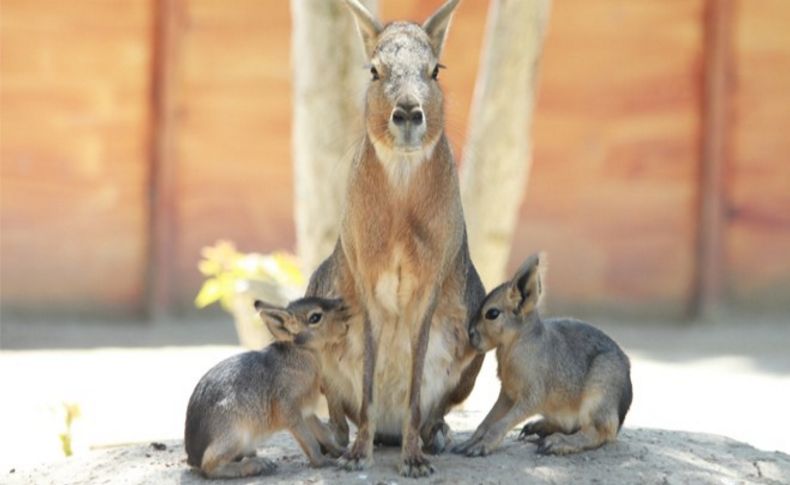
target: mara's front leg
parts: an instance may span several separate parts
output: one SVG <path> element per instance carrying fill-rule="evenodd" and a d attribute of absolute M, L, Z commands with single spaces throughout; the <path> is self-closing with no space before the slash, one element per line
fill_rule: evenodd
<path fill-rule="evenodd" d="M 364 311 L 363 338 L 364 342 L 363 385 L 362 399 L 359 416 L 359 424 L 355 441 L 342 457 L 338 459 L 338 465 L 347 470 L 360 470 L 368 467 L 372 462 L 373 440 L 376 426 L 373 408 L 374 390 L 374 379 L 378 345 L 377 339 L 374 338 L 370 314 L 366 307 Z"/>
<path fill-rule="evenodd" d="M 427 297 L 417 308 L 421 310 L 410 321 L 419 323 L 416 329 L 412 326 L 411 347 L 412 366 L 409 386 L 408 407 L 404 422 L 403 433 L 401 475 L 409 477 L 420 477 L 427 476 L 434 472 L 434 469 L 423 453 L 420 434 L 421 418 L 421 390 L 432 319 L 438 302 L 438 286 L 430 290 Z"/>
<path fill-rule="evenodd" d="M 336 390 L 327 390 L 325 394 L 328 410 L 330 427 L 334 435 L 334 439 L 338 445 L 344 448 L 349 444 L 349 429 L 346 415 L 342 400 L 342 396 L 338 396 Z"/>
<path fill-rule="evenodd" d="M 481 440 L 491 427 L 494 424 L 500 420 L 513 406 L 513 401 L 507 395 L 504 390 L 500 390 L 498 398 L 492 408 L 470 438 L 454 447 L 452 451 L 455 453 L 464 454 L 471 448 Z"/>
<path fill-rule="evenodd" d="M 518 424 L 530 416 L 535 414 L 535 404 L 536 400 L 531 396 L 526 398 L 521 398 L 505 413 L 485 430 L 476 442 L 467 448 L 464 452 L 467 456 L 484 456 L 489 454 L 500 445 L 505 435 Z"/>

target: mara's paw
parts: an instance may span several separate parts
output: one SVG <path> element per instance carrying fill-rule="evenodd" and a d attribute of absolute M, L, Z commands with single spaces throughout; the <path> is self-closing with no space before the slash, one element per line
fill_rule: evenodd
<path fill-rule="evenodd" d="M 533 436 L 538 434 L 535 428 L 534 423 L 528 423 L 523 426 L 517 438 L 518 441 L 524 441 L 528 440 L 528 439 Z"/>
<path fill-rule="evenodd" d="M 547 434 L 545 430 L 544 423 L 541 421 L 533 421 L 525 424 L 521 430 L 517 439 L 519 441 L 525 441 L 535 443 L 539 442 Z"/>
<path fill-rule="evenodd" d="M 414 478 L 427 477 L 436 471 L 428 459 L 420 452 L 404 456 L 400 468 L 400 473 L 402 476 Z"/>
<path fill-rule="evenodd" d="M 277 464 L 271 460 L 261 457 L 254 456 L 252 457 L 244 458 L 241 463 L 241 472 L 240 476 L 244 477 L 273 474 L 277 468 Z"/>
<path fill-rule="evenodd" d="M 560 433 L 555 433 L 538 440 L 537 441 L 537 453 L 545 455 L 565 455 L 579 452 L 583 449 L 566 436 Z"/>
<path fill-rule="evenodd" d="M 451 452 L 457 454 L 465 454 L 467 450 L 475 444 L 477 440 L 471 438 L 456 445 L 451 448 Z"/>
<path fill-rule="evenodd" d="M 369 453 L 364 450 L 358 450 L 356 446 L 354 446 L 342 455 L 336 462 L 339 468 L 349 471 L 354 471 L 366 469 L 372 464 L 372 459 Z"/>
<path fill-rule="evenodd" d="M 443 453 L 447 448 L 450 442 L 450 428 L 443 420 L 434 425 L 430 431 L 428 438 L 423 448 L 424 451 L 429 454 L 436 455 Z"/>
<path fill-rule="evenodd" d="M 467 448 L 463 454 L 470 457 L 486 456 L 490 454 L 493 450 L 493 446 L 489 445 L 485 440 L 481 440 Z"/>

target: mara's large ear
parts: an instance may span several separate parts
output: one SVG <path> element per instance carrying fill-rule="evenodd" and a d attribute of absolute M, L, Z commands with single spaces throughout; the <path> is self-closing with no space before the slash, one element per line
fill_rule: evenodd
<path fill-rule="evenodd" d="M 346 5 L 354 16 L 357 27 L 362 39 L 368 59 L 372 58 L 376 46 L 378 34 L 382 31 L 381 25 L 364 5 L 358 0 L 345 0 Z"/>
<path fill-rule="evenodd" d="M 255 300 L 254 305 L 264 323 L 274 338 L 279 341 L 292 339 L 293 335 L 288 329 L 287 323 L 291 317 L 288 311 L 283 308 L 264 302 L 260 300 Z"/>
<path fill-rule="evenodd" d="M 544 275 L 546 259 L 545 254 L 542 252 L 531 255 L 520 267 L 509 284 L 507 290 L 506 297 L 511 308 L 519 315 L 526 315 L 535 310 L 540 303 L 543 295 L 543 284 L 542 280 Z"/>
<path fill-rule="evenodd" d="M 423 27 L 430 39 L 434 53 L 438 60 L 441 55 L 441 53 L 449 26 L 452 14 L 460 2 L 460 0 L 448 0 L 429 18 L 424 22 Z"/>

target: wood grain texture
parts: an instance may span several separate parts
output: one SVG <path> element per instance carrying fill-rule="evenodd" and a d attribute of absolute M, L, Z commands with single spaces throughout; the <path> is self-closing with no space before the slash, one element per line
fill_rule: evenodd
<path fill-rule="evenodd" d="M 2 303 L 4 313 L 19 309 L 48 313 L 73 311 L 89 313 L 105 312 L 120 315 L 135 313 L 142 308 L 147 251 L 147 146 L 149 42 L 151 26 L 150 2 L 10 0 L 3 1 L 0 19 L 2 34 L 2 140 L 0 154 L 2 161 Z"/>
<path fill-rule="evenodd" d="M 790 64 L 790 3 L 782 0 L 751 2 L 740 0 L 736 5 L 734 46 L 736 59 L 734 89 L 731 114 L 733 122 L 727 183 L 729 215 L 726 237 L 727 289 L 731 300 L 739 306 L 768 311 L 790 309 L 790 189 Z"/>
<path fill-rule="evenodd" d="M 729 114 L 729 101 L 732 90 L 731 74 L 733 63 L 732 41 L 734 1 L 730 0 L 707 0 L 705 8 L 704 28 L 705 35 L 702 105 L 702 135 L 699 183 L 699 217 L 697 225 L 697 246 L 695 280 L 690 311 L 696 317 L 714 319 L 722 308 L 725 269 L 723 252 L 725 237 L 725 178 L 727 150 L 731 120 Z"/>
<path fill-rule="evenodd" d="M 547 250 L 550 309 L 626 311 L 632 314 L 682 315 L 693 298 L 703 122 L 705 0 L 555 0 L 540 75 L 534 133 L 534 163 L 510 262 L 511 270 L 533 250 Z M 3 310 L 41 308 L 41 301 L 88 312 L 134 313 L 145 308 L 151 217 L 159 208 L 149 210 L 151 154 L 154 11 L 154 0 L 79 1 L 3 0 L 0 18 L 2 58 L 0 155 L 2 159 L 1 230 Z M 167 135 L 171 209 L 170 303 L 188 309 L 202 279 L 196 268 L 201 247 L 227 237 L 245 251 L 294 250 L 291 115 L 290 15 L 288 2 L 178 0 L 184 17 L 179 20 L 177 72 L 171 113 L 174 129 Z M 790 2 L 734 0 L 732 96 L 727 107 L 730 131 L 725 150 L 724 299 L 746 308 L 787 309 L 790 286 L 790 138 L 786 134 L 790 121 Z M 445 50 L 440 81 L 445 91 L 448 134 L 460 160 L 489 2 L 466 0 L 457 9 Z M 381 18 L 424 20 L 443 0 L 381 0 Z"/>
<path fill-rule="evenodd" d="M 535 124 L 535 159 L 511 259 L 511 268 L 535 250 L 547 250 L 549 265 L 548 279 L 550 306 L 555 309 L 614 309 L 667 316 L 685 315 L 693 280 L 697 185 L 700 138 L 700 90 L 703 37 L 703 1 L 676 2 L 604 0 L 593 2 L 575 0 L 555 3 L 544 54 Z"/>
<path fill-rule="evenodd" d="M 294 239 L 290 138 L 291 122 L 290 80 L 291 76 L 289 41 L 290 19 L 287 2 L 236 1 L 230 9 L 226 3 L 209 0 L 184 0 L 184 21 L 180 41 L 181 73 L 178 87 L 177 122 L 174 144 L 177 194 L 175 216 L 179 229 L 176 238 L 173 282 L 175 303 L 183 309 L 189 309 L 202 278 L 197 268 L 201 248 L 223 238 L 233 240 L 241 250 L 266 252 L 278 249 L 293 249 Z"/>

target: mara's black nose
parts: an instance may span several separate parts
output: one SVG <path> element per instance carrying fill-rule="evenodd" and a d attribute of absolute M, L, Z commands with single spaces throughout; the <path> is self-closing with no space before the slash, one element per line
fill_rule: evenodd
<path fill-rule="evenodd" d="M 410 101 L 403 102 L 399 102 L 392 112 L 391 117 L 393 123 L 398 126 L 408 123 L 412 123 L 414 125 L 420 125 L 423 121 L 423 112 L 419 105 Z"/>

